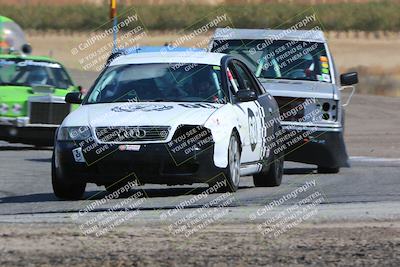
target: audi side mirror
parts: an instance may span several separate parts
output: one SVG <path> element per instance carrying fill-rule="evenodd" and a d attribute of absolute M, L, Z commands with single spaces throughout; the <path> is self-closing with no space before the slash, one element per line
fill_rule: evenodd
<path fill-rule="evenodd" d="M 341 85 L 346 86 L 348 86 L 353 85 L 358 83 L 358 73 L 356 72 L 348 72 L 350 73 L 345 73 L 340 75 L 340 79 Z"/>
<path fill-rule="evenodd" d="M 246 102 L 253 101 L 258 99 L 256 92 L 248 90 L 240 90 L 236 92 L 236 99 L 241 102 Z"/>
<path fill-rule="evenodd" d="M 81 94 L 80 92 L 72 92 L 68 93 L 65 97 L 65 101 L 66 103 L 75 104 L 80 104 L 82 103 Z"/>

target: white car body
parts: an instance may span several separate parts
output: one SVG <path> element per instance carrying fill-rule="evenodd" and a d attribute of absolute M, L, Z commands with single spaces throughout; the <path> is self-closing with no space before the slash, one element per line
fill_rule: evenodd
<path fill-rule="evenodd" d="M 279 126 L 279 121 L 273 120 L 272 127 L 267 128 L 266 123 L 275 118 L 279 114 L 275 100 L 266 92 L 253 76 L 258 95 L 253 101 L 238 102 L 233 95 L 228 95 L 231 100 L 225 103 L 164 101 L 160 102 L 142 102 L 104 103 L 88 104 L 84 102 L 79 108 L 67 116 L 60 127 L 55 146 L 55 167 L 60 168 L 64 165 L 78 165 L 84 171 L 86 166 L 101 164 L 111 158 L 123 153 L 132 153 L 132 158 L 142 154 L 147 157 L 151 152 L 145 150 L 155 146 L 157 151 L 167 148 L 177 139 L 175 135 L 181 127 L 202 127 L 197 129 L 207 129 L 211 132 L 213 149 L 204 153 L 211 153 L 212 159 L 209 176 L 202 174 L 191 182 L 208 182 L 214 173 L 211 168 L 221 172 L 228 168 L 230 138 L 232 134 L 237 135 L 241 153 L 240 160 L 240 175 L 246 175 L 259 173 L 267 168 L 263 163 L 270 158 L 270 150 L 267 146 L 266 135 L 274 133 Z M 208 65 L 216 69 L 225 69 L 224 64 L 233 64 L 233 58 L 224 54 L 195 52 L 196 53 L 171 52 L 166 54 L 154 53 L 133 54 L 119 57 L 110 63 L 109 68 L 138 64 L 139 65 L 167 63 L 179 64 Z M 71 163 L 72 153 L 78 150 L 85 151 L 85 147 L 78 148 L 83 141 L 78 139 L 71 143 L 62 139 L 63 129 L 74 129 L 80 127 L 90 129 L 90 134 L 96 147 L 100 151 L 98 159 L 90 161 L 84 153 L 80 152 Z M 147 139 L 140 140 L 137 136 L 133 139 L 103 140 L 99 135 L 99 130 L 108 128 L 118 127 L 130 130 L 129 134 L 135 135 L 148 134 L 151 127 L 166 129 L 165 138 Z M 195 155 L 188 160 L 196 159 L 203 148 L 195 147 L 192 152 L 188 146 L 189 152 Z M 188 183 L 186 179 L 182 180 L 163 180 L 168 184 Z M 104 180 L 92 180 L 88 179 L 87 182 L 94 182 L 98 184 L 107 184 Z M 211 162 L 199 163 L 199 168 L 206 168 Z M 116 148 L 117 152 L 109 156 L 110 147 Z M 92 88 L 88 95 L 101 93 Z M 139 74 L 144 77 L 154 75 L 149 72 Z M 145 181 L 160 183 L 160 179 Z M 178 168 L 182 163 L 174 160 Z M 154 154 L 154 160 L 157 161 L 158 154 Z M 101 148 L 106 146 L 106 154 Z M 124 151 L 128 146 L 132 151 Z"/>

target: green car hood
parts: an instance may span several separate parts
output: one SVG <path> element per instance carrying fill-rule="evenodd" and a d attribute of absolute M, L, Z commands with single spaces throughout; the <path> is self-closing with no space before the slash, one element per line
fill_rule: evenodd
<path fill-rule="evenodd" d="M 24 86 L 0 86 L 0 116 L 7 117 L 13 117 L 28 116 L 28 107 L 27 109 L 28 98 L 32 96 L 44 96 L 49 94 L 43 93 L 37 93 L 33 92 L 32 87 Z M 76 89 L 76 87 L 70 87 L 67 89 L 55 89 L 52 95 L 57 96 L 64 96 L 68 93 Z"/>

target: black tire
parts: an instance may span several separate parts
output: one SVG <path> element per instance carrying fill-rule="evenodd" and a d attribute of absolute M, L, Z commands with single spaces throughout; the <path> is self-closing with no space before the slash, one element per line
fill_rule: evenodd
<path fill-rule="evenodd" d="M 241 150 L 240 146 L 239 139 L 235 133 L 231 133 L 230 140 L 228 150 L 228 164 L 224 172 L 223 178 L 226 182 L 226 186 L 224 186 L 218 189 L 218 192 L 235 192 L 238 190 L 240 182 L 240 164 Z"/>
<path fill-rule="evenodd" d="M 326 167 L 318 166 L 318 170 L 317 168 L 318 173 L 325 174 L 334 174 L 339 173 L 340 169 L 339 167 L 333 167 L 335 168 L 330 167 Z"/>
<path fill-rule="evenodd" d="M 279 153 L 278 155 L 275 155 L 271 150 L 271 153 L 273 153 L 273 156 L 270 163 L 269 164 L 269 168 L 265 171 L 253 175 L 253 181 L 255 186 L 258 187 L 273 187 L 278 186 L 280 185 L 282 181 L 283 171 L 284 160 L 283 153 Z"/>
<path fill-rule="evenodd" d="M 77 200 L 81 199 L 85 191 L 86 185 L 86 183 L 73 183 L 66 181 L 66 177 L 64 177 L 60 170 L 55 167 L 55 161 L 54 154 L 53 152 L 52 161 L 52 185 L 55 196 L 61 199 L 68 200 Z"/>

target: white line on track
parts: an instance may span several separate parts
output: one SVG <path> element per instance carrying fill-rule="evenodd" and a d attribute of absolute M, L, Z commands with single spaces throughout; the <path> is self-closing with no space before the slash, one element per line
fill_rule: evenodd
<path fill-rule="evenodd" d="M 400 158 L 384 158 L 376 157 L 358 156 L 351 156 L 350 159 L 351 161 L 356 162 L 393 162 L 400 162 Z"/>

